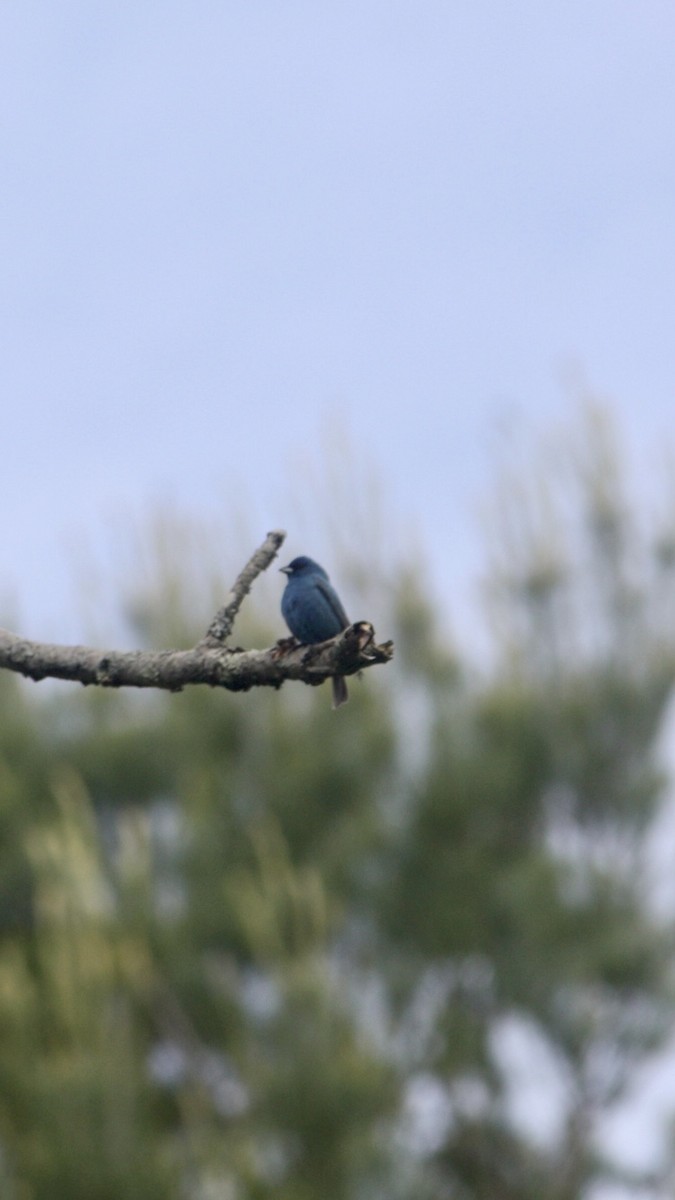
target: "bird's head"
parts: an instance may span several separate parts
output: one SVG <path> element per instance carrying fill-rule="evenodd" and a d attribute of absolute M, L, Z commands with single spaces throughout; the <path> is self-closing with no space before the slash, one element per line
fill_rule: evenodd
<path fill-rule="evenodd" d="M 306 556 L 299 556 L 292 560 L 290 564 L 279 569 L 290 578 L 317 573 L 327 578 L 325 571 L 313 560 Z"/>

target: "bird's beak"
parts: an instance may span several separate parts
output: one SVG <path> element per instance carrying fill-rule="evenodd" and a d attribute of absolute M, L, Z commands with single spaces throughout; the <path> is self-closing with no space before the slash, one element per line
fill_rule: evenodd
<path fill-rule="evenodd" d="M 290 575 L 291 573 L 291 567 L 288 566 L 280 568 L 280 573 L 285 573 L 283 574 Z"/>

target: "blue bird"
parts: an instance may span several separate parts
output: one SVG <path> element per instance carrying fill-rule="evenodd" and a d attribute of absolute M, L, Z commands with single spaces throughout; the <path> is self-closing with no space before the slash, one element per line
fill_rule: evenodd
<path fill-rule="evenodd" d="M 330 582 L 326 571 L 309 557 L 299 556 L 280 570 L 288 577 L 281 603 L 282 614 L 293 636 L 305 645 L 319 643 L 334 637 L 350 624 L 340 600 Z M 348 700 L 347 684 L 343 676 L 333 676 L 332 681 L 334 710 Z"/>

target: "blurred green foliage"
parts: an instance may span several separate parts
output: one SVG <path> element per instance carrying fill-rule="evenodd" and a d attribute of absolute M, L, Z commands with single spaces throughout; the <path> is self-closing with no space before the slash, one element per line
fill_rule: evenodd
<path fill-rule="evenodd" d="M 650 901 L 647 840 L 664 793 L 654 745 L 672 688 L 675 644 L 669 629 L 673 566 L 667 521 L 652 541 L 640 539 L 605 428 L 590 426 L 582 460 L 558 492 L 509 488 L 500 498 L 488 592 L 496 639 L 488 666 L 458 656 L 428 598 L 418 564 L 405 564 L 382 587 L 399 653 L 395 668 L 370 672 L 344 711 L 332 713 L 325 688 L 232 696 L 204 689 L 165 698 L 28 688 L 6 675 L 0 681 L 0 1192 L 4 1200 L 404 1200 L 577 1200 L 596 1182 L 626 1177 L 597 1140 L 600 1119 L 628 1092 L 640 1064 L 672 1031 L 672 929 Z M 138 636 L 190 643 L 202 632 L 164 526 L 160 570 L 128 600 Z M 524 1068 L 556 1077 L 557 1110 L 546 1128 L 519 1118 L 503 1048 L 508 1029 L 518 1031 Z M 251 607 L 237 628 L 237 640 L 260 644 L 283 632 Z"/>

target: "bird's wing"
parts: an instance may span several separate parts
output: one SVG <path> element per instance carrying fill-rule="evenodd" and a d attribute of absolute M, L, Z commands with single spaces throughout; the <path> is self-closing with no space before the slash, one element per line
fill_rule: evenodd
<path fill-rule="evenodd" d="M 341 629 L 346 629 L 350 623 L 348 618 L 338 596 L 329 582 L 319 577 L 316 581 L 316 586 L 327 602 L 336 618 L 340 623 Z"/>

